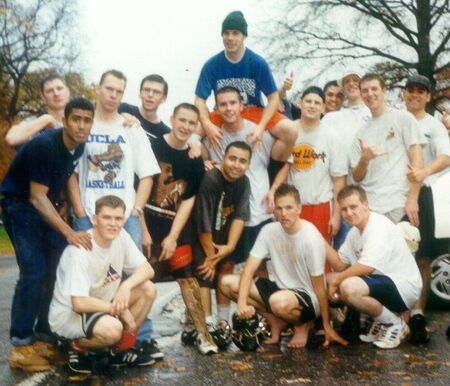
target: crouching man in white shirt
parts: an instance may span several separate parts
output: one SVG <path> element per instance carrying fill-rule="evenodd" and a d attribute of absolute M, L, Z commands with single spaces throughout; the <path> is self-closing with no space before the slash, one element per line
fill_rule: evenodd
<path fill-rule="evenodd" d="M 63 338 L 71 339 L 69 351 L 69 367 L 72 373 L 90 374 L 91 370 L 90 351 L 108 348 L 109 364 L 115 366 L 136 365 L 141 366 L 153 364 L 154 360 L 142 351 L 134 349 L 136 332 L 148 314 L 156 294 L 156 288 L 150 280 L 154 276 L 154 271 L 144 256 L 138 249 L 127 232 L 123 230 L 125 211 L 125 204 L 119 197 L 110 195 L 99 198 L 95 203 L 94 228 L 88 231 L 91 235 L 93 247 L 90 251 L 72 246 L 68 246 L 63 253 L 57 269 L 57 278 L 49 316 L 50 325 L 53 332 Z M 130 275 L 126 280 L 122 280 L 122 271 Z"/>
<path fill-rule="evenodd" d="M 327 254 L 328 261 L 336 272 L 327 275 L 329 297 L 333 301 L 341 300 L 351 307 L 372 317 L 374 321 L 368 333 L 360 335 L 360 339 L 365 342 L 370 342 L 381 348 L 396 348 L 409 332 L 408 326 L 402 319 L 400 314 L 405 311 L 410 310 L 419 298 L 422 286 L 422 280 L 416 262 L 398 228 L 387 217 L 370 211 L 366 193 L 363 188 L 355 185 L 349 185 L 341 190 L 338 195 L 338 200 L 343 218 L 353 227 L 348 234 L 344 243 L 340 248 L 338 253 L 334 251 Z"/>
<path fill-rule="evenodd" d="M 264 342 L 268 344 L 278 344 L 283 327 L 288 323 L 294 324 L 294 334 L 287 346 L 294 349 L 303 347 L 307 344 L 308 334 L 314 320 L 321 316 L 325 333 L 325 346 L 334 341 L 343 345 L 348 344 L 330 326 L 328 304 L 324 280 L 325 254 L 325 243 L 321 235 L 313 224 L 300 218 L 301 206 L 298 190 L 293 185 L 283 184 L 276 189 L 274 196 L 277 221 L 264 226 L 257 238 L 246 263 L 242 275 L 224 275 L 219 285 L 224 295 L 237 302 L 237 316 L 241 319 L 251 318 L 256 310 L 264 315 L 270 323 L 272 336 Z M 262 261 L 267 258 L 267 270 L 271 279 L 261 278 L 252 279 Z"/>

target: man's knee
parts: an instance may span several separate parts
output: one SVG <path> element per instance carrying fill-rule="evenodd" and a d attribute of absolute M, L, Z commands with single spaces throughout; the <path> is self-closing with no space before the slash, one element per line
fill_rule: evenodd
<path fill-rule="evenodd" d="M 229 275 L 224 275 L 220 278 L 219 287 L 223 294 L 227 297 L 234 300 L 237 299 L 238 292 L 239 288 L 239 275 L 227 274 Z"/>
<path fill-rule="evenodd" d="M 272 311 L 275 316 L 282 317 L 288 313 L 292 308 L 292 303 L 287 297 L 284 291 L 279 291 L 272 294 L 269 298 L 269 304 Z"/>
<path fill-rule="evenodd" d="M 119 342 L 122 336 L 123 330 L 123 326 L 121 322 L 117 319 L 109 315 L 105 315 L 99 319 L 94 328 L 93 333 L 93 338 L 99 339 L 104 345 L 106 347 L 112 346 Z"/>
<path fill-rule="evenodd" d="M 354 277 L 349 277 L 351 278 L 344 279 L 341 283 L 339 287 L 340 296 L 343 301 L 346 301 L 350 299 L 364 295 L 364 294 L 361 287 L 358 282 L 361 279 Z"/>

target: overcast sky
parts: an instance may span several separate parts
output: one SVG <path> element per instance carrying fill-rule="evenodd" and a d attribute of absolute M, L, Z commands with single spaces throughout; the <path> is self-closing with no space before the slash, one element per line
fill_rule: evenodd
<path fill-rule="evenodd" d="M 242 10 L 249 25 L 249 36 L 247 44 L 264 56 L 251 38 L 252 27 L 268 16 L 255 0 L 230 0 L 222 1 L 200 0 L 181 1 L 173 0 L 80 0 L 80 17 L 79 31 L 82 36 L 83 65 L 86 79 L 91 82 L 97 82 L 103 71 L 113 68 L 123 71 L 129 80 L 124 100 L 138 104 L 139 83 L 142 78 L 151 73 L 159 73 L 167 79 L 169 84 L 169 97 L 167 103 L 161 107 L 161 116 L 166 120 L 175 104 L 185 101 L 193 102 L 195 85 L 202 65 L 208 58 L 223 49 L 221 37 L 221 24 L 225 16 L 232 10 Z"/>

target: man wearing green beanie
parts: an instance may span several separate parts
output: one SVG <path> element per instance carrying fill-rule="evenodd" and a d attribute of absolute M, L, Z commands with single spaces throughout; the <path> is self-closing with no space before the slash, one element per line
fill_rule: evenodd
<path fill-rule="evenodd" d="M 215 112 L 209 113 L 206 102 L 211 93 L 215 93 L 220 89 L 226 86 L 236 87 L 240 91 L 244 107 L 241 115 L 245 119 L 254 123 L 255 127 L 248 139 L 251 145 L 261 141 L 265 128 L 277 139 L 272 149 L 272 157 L 279 161 L 285 161 L 288 157 L 296 138 L 296 131 L 294 123 L 285 116 L 277 112 L 279 101 L 278 90 L 267 62 L 260 56 L 251 50 L 245 47 L 244 42 L 247 35 L 247 23 L 242 11 L 233 11 L 227 15 L 222 24 L 222 37 L 225 50 L 209 59 L 203 67 L 197 84 L 195 104 L 200 110 L 200 120 L 205 133 L 213 146 L 218 148 L 222 133 L 222 120 L 219 114 Z M 263 105 L 262 94 L 267 97 L 267 106 Z"/>

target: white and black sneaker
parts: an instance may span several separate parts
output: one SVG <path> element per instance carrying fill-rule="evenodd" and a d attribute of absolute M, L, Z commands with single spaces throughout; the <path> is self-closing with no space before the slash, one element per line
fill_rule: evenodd
<path fill-rule="evenodd" d="M 126 366 L 146 366 L 153 365 L 156 361 L 150 355 L 142 350 L 138 350 L 134 348 L 123 351 L 115 352 L 112 350 L 110 351 L 109 362 L 110 366 L 118 368 Z"/>
<path fill-rule="evenodd" d="M 157 341 L 151 338 L 150 342 L 143 342 L 139 349 L 149 356 L 155 360 L 160 360 L 164 359 L 164 353 L 160 350 Z"/>
<path fill-rule="evenodd" d="M 408 335 L 409 331 L 408 326 L 402 318 L 399 323 L 389 325 L 385 325 L 377 340 L 372 343 L 379 348 L 387 349 L 394 348 L 398 347 L 403 339 Z"/>
<path fill-rule="evenodd" d="M 199 333 L 196 339 L 196 345 L 201 354 L 206 355 L 218 353 L 218 346 L 209 340 L 203 335 Z"/>
<path fill-rule="evenodd" d="M 367 343 L 371 343 L 377 341 L 382 333 L 385 327 L 386 326 L 381 323 L 377 321 L 374 321 L 371 326 L 369 330 L 366 334 L 360 334 L 359 336 L 360 340 Z"/>
<path fill-rule="evenodd" d="M 88 353 L 82 353 L 72 349 L 67 350 L 68 359 L 69 381 L 77 381 L 81 380 L 85 377 L 89 376 L 92 372 L 92 364 L 90 359 Z"/>

